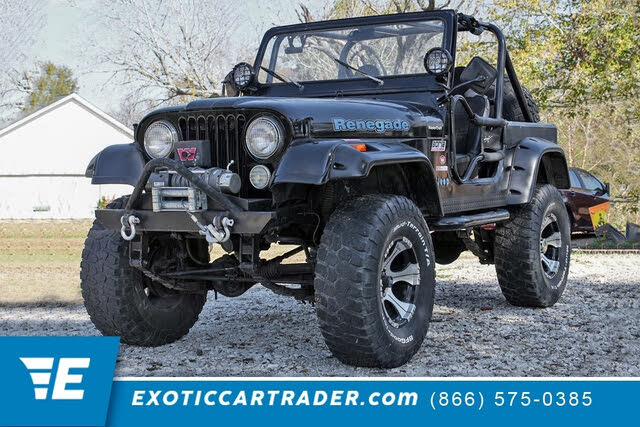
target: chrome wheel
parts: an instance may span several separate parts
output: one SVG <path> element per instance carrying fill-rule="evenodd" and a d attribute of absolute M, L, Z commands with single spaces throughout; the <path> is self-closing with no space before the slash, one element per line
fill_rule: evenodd
<path fill-rule="evenodd" d="M 563 242 L 558 220 L 553 213 L 548 213 L 542 222 L 540 238 L 540 259 L 544 273 L 549 278 L 553 278 L 558 272 L 560 265 L 560 255 Z"/>
<path fill-rule="evenodd" d="M 420 268 L 417 262 L 416 253 L 410 240 L 405 237 L 401 237 L 391 242 L 385 250 L 380 275 L 380 284 L 383 312 L 388 322 L 395 328 L 399 328 L 407 324 L 412 318 L 416 309 L 415 301 L 417 292 L 417 288 L 420 284 Z"/>

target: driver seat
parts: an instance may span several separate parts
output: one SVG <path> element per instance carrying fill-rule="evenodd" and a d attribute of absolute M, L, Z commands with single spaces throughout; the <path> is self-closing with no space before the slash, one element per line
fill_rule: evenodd
<path fill-rule="evenodd" d="M 460 175 L 464 175 L 472 159 L 480 153 L 483 129 L 471 122 L 467 113 L 463 106 L 458 102 L 454 112 L 455 134 L 456 142 L 455 146 L 456 152 L 456 163 L 457 169 Z M 485 95 L 471 94 L 467 91 L 465 98 L 471 109 L 474 113 L 483 116 L 488 116 L 490 109 L 490 104 L 488 99 Z"/>
<path fill-rule="evenodd" d="M 482 75 L 485 80 L 471 84 L 463 95 L 473 113 L 483 117 L 489 116 L 491 109 L 490 102 L 486 94 L 496 79 L 497 71 L 493 66 L 480 57 L 474 57 L 466 67 L 456 67 L 454 76 L 457 84 L 473 80 Z M 464 175 L 473 158 L 480 153 L 482 145 L 483 128 L 472 123 L 464 107 L 459 102 L 455 104 L 454 117 L 455 144 L 456 154 L 456 165 L 459 175 Z"/>

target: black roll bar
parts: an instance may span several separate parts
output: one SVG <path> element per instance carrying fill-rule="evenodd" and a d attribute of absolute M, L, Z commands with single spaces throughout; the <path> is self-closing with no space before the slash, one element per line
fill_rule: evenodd
<path fill-rule="evenodd" d="M 525 118 L 528 122 L 533 122 L 533 116 L 526 101 L 523 90 L 516 73 L 512 62 L 506 47 L 506 40 L 500 28 L 493 24 L 478 21 L 478 25 L 493 33 L 496 37 L 498 41 L 497 77 L 495 94 L 494 98 L 495 116 L 498 119 L 502 118 L 503 99 L 504 87 L 504 74 L 506 69 L 509 80 Z"/>

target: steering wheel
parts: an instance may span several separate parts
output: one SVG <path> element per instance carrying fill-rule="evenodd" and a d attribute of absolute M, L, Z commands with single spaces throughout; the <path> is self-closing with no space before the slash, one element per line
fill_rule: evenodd
<path fill-rule="evenodd" d="M 369 57 L 374 59 L 377 63 L 380 76 L 387 76 L 387 71 L 384 65 L 375 51 L 372 47 L 362 44 L 361 46 L 362 50 L 366 52 L 369 56 Z M 348 41 L 343 48 L 340 54 L 340 60 L 344 62 L 350 63 L 347 59 L 352 48 L 355 46 L 356 42 L 352 41 Z M 338 64 L 338 78 L 343 79 L 352 78 L 355 72 L 348 68 Z M 362 53 L 356 53 L 355 55 L 362 58 Z"/>

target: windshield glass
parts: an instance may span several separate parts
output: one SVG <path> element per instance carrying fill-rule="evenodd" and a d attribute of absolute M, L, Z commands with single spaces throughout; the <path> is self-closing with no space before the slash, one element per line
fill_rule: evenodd
<path fill-rule="evenodd" d="M 443 47 L 444 23 L 438 19 L 430 20 L 390 24 L 366 25 L 280 34 L 270 38 L 260 65 L 274 71 L 284 77 L 297 81 L 309 81 L 360 78 L 367 78 L 362 74 L 338 63 L 337 59 L 364 73 L 376 77 L 425 73 L 423 59 L 426 52 L 433 47 Z M 260 83 L 280 83 L 263 70 L 258 70 L 258 76 Z"/>

